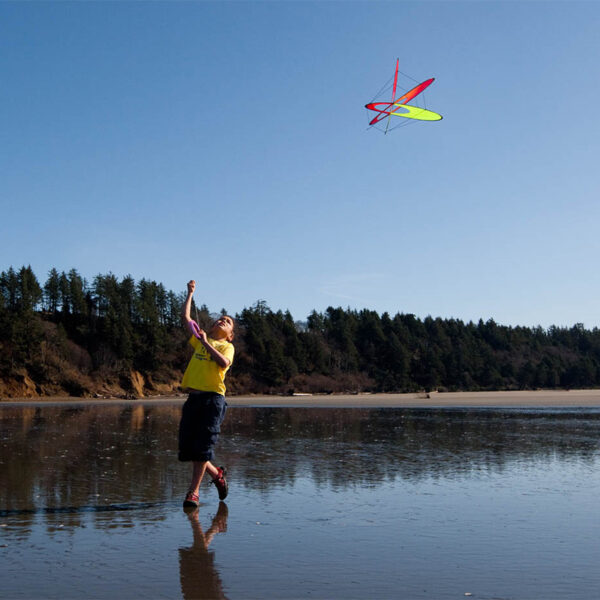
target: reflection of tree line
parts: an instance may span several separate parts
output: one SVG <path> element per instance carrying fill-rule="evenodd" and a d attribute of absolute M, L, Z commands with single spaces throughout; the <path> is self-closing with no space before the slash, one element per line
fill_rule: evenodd
<path fill-rule="evenodd" d="M 58 407 L 32 407 L 0 410 L 0 423 L 3 433 L 0 449 L 0 510 L 39 507 L 89 506 L 132 501 L 159 502 L 172 498 L 176 465 L 175 438 L 179 409 L 175 406 L 161 409 L 159 418 L 153 418 L 153 409 L 139 405 L 134 407 L 112 406 L 70 408 Z M 109 516 L 101 512 L 88 514 L 75 512 L 71 514 L 44 514 L 49 527 L 56 522 L 76 526 L 91 519 L 100 527 L 104 522 L 108 526 L 120 521 L 125 523 L 129 517 L 125 513 Z M 23 521 L 35 519 L 35 515 L 22 515 Z"/>
<path fill-rule="evenodd" d="M 480 410 L 253 408 L 229 408 L 218 452 L 219 460 L 228 465 L 236 486 L 265 491 L 293 483 L 297 477 L 310 476 L 318 482 L 342 488 L 359 484 L 375 484 L 390 479 L 453 476 L 479 470 L 500 470 L 515 460 L 544 460 L 555 456 L 562 460 L 592 460 L 597 456 L 600 412 L 528 412 Z M 1 408 L 0 423 L 3 432 L 0 444 L 0 510 L 49 506 L 80 506 L 121 502 L 166 502 L 178 498 L 185 484 L 185 473 L 176 459 L 176 438 L 180 406 L 105 406 L 75 408 L 53 407 Z M 115 523 L 115 516 L 91 514 L 97 525 Z M 69 524 L 76 526 L 90 515 L 70 514 Z M 49 526 L 57 516 L 47 516 Z"/>
<path fill-rule="evenodd" d="M 454 477 L 477 471 L 501 471 L 516 461 L 539 461 L 555 458 L 562 460 L 593 460 L 597 457 L 600 428 L 600 413 L 593 411 L 586 413 L 558 412 L 426 409 L 310 409 L 284 408 L 256 410 L 237 408 L 225 422 L 222 447 L 239 461 L 237 480 L 251 488 L 267 489 L 285 485 L 301 475 L 309 475 L 319 483 L 341 488 L 362 484 L 374 484 L 398 478 L 417 479 L 428 477 Z M 242 452 L 249 460 L 240 460 Z"/>

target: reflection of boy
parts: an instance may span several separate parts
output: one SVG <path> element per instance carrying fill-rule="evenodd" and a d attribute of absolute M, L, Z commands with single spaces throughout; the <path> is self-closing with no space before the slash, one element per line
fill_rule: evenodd
<path fill-rule="evenodd" d="M 215 535 L 226 531 L 228 510 L 225 502 L 220 502 L 218 511 L 213 520 L 209 529 L 204 533 L 200 524 L 198 516 L 198 509 L 195 509 L 187 514 L 192 526 L 193 534 L 193 546 L 189 548 L 179 548 L 180 579 L 182 595 L 185 600 L 194 599 L 225 599 L 219 574 L 214 564 L 214 553 L 208 551 L 208 547 Z"/>
<path fill-rule="evenodd" d="M 211 461 L 214 456 L 214 449 L 220 433 L 220 427 L 225 415 L 227 405 L 225 399 L 225 376 L 233 360 L 234 348 L 231 342 L 233 338 L 234 320 L 227 315 L 222 315 L 211 327 L 208 335 L 201 329 L 196 329 L 196 334 L 189 340 L 194 349 L 194 353 L 183 376 L 182 387 L 190 392 L 188 398 L 183 407 L 179 430 L 179 461 L 193 461 L 193 472 L 188 492 L 184 501 L 184 507 L 197 507 L 199 503 L 198 489 L 204 475 L 207 471 L 218 490 L 221 501 L 227 496 L 228 488 L 223 467 L 216 468 Z M 191 280 L 187 285 L 188 292 L 183 307 L 182 316 L 187 328 L 192 322 L 190 314 L 192 296 L 195 290 L 195 281 Z"/>

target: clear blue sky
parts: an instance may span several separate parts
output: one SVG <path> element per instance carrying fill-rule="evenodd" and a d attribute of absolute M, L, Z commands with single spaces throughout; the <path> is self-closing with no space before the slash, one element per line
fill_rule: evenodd
<path fill-rule="evenodd" d="M 0 270 L 30 264 L 43 284 L 49 269 L 76 269 L 90 281 L 99 272 L 155 280 L 178 292 L 191 277 L 198 281 L 197 302 L 236 312 L 262 298 L 274 309 L 289 309 L 297 320 L 329 305 L 475 320 L 482 318 L 513 325 L 600 325 L 598 259 L 600 123 L 600 2 L 380 2 L 0 3 Z M 426 94 L 427 107 L 445 116 L 442 122 L 413 124 L 386 135 L 367 128 L 365 105 L 392 75 L 397 57 L 402 71 L 419 80 L 437 78 Z"/>

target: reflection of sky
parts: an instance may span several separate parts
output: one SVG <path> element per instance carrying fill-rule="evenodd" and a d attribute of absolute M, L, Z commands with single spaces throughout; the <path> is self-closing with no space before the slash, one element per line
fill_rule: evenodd
<path fill-rule="evenodd" d="M 254 553 L 259 572 L 252 575 L 250 565 L 245 575 L 262 587 L 263 578 L 270 579 L 269 567 L 274 567 L 293 589 L 308 589 L 318 596 L 321 584 L 325 597 L 329 588 L 341 597 L 398 597 L 393 590 L 406 590 L 406 597 L 460 597 L 466 591 L 479 592 L 484 597 L 549 598 L 586 598 L 599 582 L 597 563 L 600 556 L 597 537 L 600 530 L 596 516 L 596 501 L 600 487 L 598 475 L 590 478 L 590 465 L 578 461 L 565 466 L 559 459 L 544 463 L 516 466 L 514 470 L 487 475 L 388 481 L 376 486 L 358 486 L 338 492 L 317 486 L 311 478 L 302 478 L 256 503 L 241 501 L 244 530 L 231 533 L 237 540 L 219 553 L 219 561 L 237 563 L 239 554 Z M 239 578 L 237 592 L 242 593 L 244 577 Z M 285 553 L 280 549 L 285 539 Z"/>
<path fill-rule="evenodd" d="M 467 591 L 480 598 L 577 598 L 589 600 L 600 585 L 600 527 L 596 507 L 600 492 L 599 411 L 576 412 L 343 410 L 231 409 L 217 456 L 231 468 L 228 531 L 216 535 L 210 544 L 211 560 L 201 552 L 196 557 L 229 598 L 391 598 L 459 598 Z M 193 546 L 193 531 L 179 504 L 187 484 L 188 466 L 176 462 L 172 446 L 179 407 L 141 411 L 114 407 L 108 410 L 93 408 L 67 414 L 59 409 L 44 409 L 26 418 L 1 408 L 0 479 L 0 577 L 8 597 L 182 597 L 180 550 Z M 198 521 L 206 532 L 218 508 L 215 489 L 203 484 Z"/>

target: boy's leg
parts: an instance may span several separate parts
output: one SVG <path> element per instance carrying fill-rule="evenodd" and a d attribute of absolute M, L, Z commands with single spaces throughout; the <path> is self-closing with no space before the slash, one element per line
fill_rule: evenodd
<path fill-rule="evenodd" d="M 228 494 L 228 485 L 225 477 L 226 473 L 224 467 L 218 468 L 213 465 L 210 461 L 207 461 L 207 466 L 206 470 L 211 478 L 213 483 L 216 487 L 218 491 L 220 500 L 224 500 Z"/>
<path fill-rule="evenodd" d="M 216 467 L 209 461 L 207 461 L 206 464 L 206 470 L 211 478 L 211 479 L 215 479 L 220 473 L 220 470 Z"/>
<path fill-rule="evenodd" d="M 225 477 L 226 473 L 224 467 L 216 467 L 210 460 L 213 454 L 213 449 L 218 440 L 220 432 L 220 428 L 226 413 L 227 405 L 224 396 L 218 394 L 214 394 L 211 400 L 211 412 L 207 424 L 208 431 L 211 433 L 209 460 L 207 461 L 206 470 L 211 478 L 212 482 L 216 487 L 218 491 L 220 500 L 224 500 L 228 494 L 228 485 Z"/>
<path fill-rule="evenodd" d="M 206 470 L 206 461 L 193 461 L 193 471 L 189 489 L 184 500 L 183 505 L 184 509 L 195 508 L 199 507 L 199 489 L 200 483 Z"/>
<path fill-rule="evenodd" d="M 193 468 L 192 479 L 190 484 L 189 491 L 197 495 L 201 481 L 207 469 L 207 467 L 210 463 L 207 461 L 198 462 L 200 461 L 193 461 Z"/>

